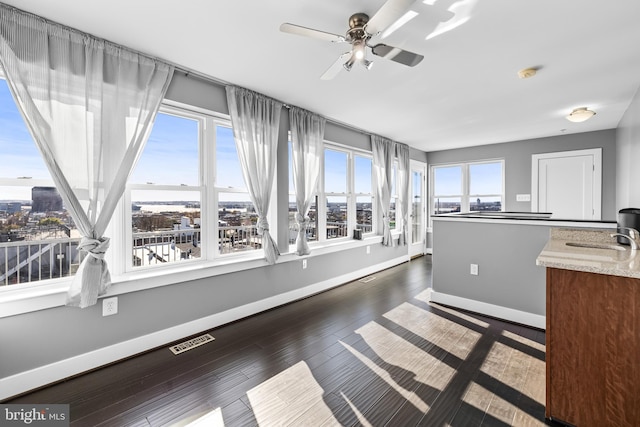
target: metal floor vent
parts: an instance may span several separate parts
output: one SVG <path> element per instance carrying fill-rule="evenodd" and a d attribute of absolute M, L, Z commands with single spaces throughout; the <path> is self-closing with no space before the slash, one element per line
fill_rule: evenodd
<path fill-rule="evenodd" d="M 176 355 L 187 351 L 212 341 L 216 339 L 208 334 L 206 334 L 201 336 L 193 338 L 189 340 L 179 344 L 169 347 L 170 350 Z"/>
<path fill-rule="evenodd" d="M 376 276 L 369 276 L 359 279 L 359 282 L 366 283 L 370 282 L 376 279 Z"/>

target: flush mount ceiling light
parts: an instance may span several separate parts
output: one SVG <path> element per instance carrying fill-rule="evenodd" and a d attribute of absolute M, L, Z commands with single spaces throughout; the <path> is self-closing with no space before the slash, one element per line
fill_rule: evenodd
<path fill-rule="evenodd" d="M 583 122 L 587 120 L 596 114 L 594 111 L 590 110 L 585 107 L 580 107 L 582 108 L 577 108 L 572 111 L 566 118 L 568 120 L 572 122 Z"/>

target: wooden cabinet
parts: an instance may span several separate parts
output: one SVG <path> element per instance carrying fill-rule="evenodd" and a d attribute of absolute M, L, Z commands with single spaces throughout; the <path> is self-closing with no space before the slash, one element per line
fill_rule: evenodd
<path fill-rule="evenodd" d="M 640 426 L 640 279 L 551 268 L 547 268 L 546 390 L 546 417 L 581 427 L 629 426 L 634 427 Z"/>

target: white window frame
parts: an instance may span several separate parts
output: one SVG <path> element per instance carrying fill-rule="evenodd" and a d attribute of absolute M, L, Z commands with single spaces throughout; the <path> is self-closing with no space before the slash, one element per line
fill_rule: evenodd
<path fill-rule="evenodd" d="M 219 126 L 232 128 L 230 117 L 206 110 L 178 103 L 164 101 L 161 106 L 159 112 L 198 121 L 199 125 L 198 159 L 199 167 L 199 185 L 194 186 L 176 185 L 128 184 L 123 201 L 123 212 L 122 226 L 112 224 L 116 227 L 121 227 L 122 231 L 119 235 L 125 235 L 125 241 L 120 243 L 125 249 L 125 253 L 115 261 L 114 275 L 120 274 L 134 277 L 148 275 L 149 271 L 158 270 L 170 272 L 175 271 L 182 271 L 186 268 L 199 268 L 203 265 L 215 265 L 222 263 L 248 261 L 264 258 L 264 249 L 226 254 L 222 254 L 219 249 L 218 202 L 221 193 L 248 193 L 247 188 L 220 187 L 216 185 L 216 130 Z M 200 258 L 142 267 L 134 267 L 131 262 L 131 255 L 133 251 L 133 237 L 131 223 L 131 190 L 155 190 L 200 192 L 201 252 Z M 271 203 L 268 219 L 269 223 L 275 223 L 277 213 L 275 203 Z"/>
<path fill-rule="evenodd" d="M 29 188 L 38 187 L 55 187 L 55 184 L 52 178 L 48 179 L 41 179 L 24 176 L 14 177 L 0 176 L 0 188 L 5 187 L 25 187 Z M 13 285 L 5 286 L 0 283 L 0 290 L 5 291 L 12 288 L 27 288 L 41 287 L 44 285 L 54 286 L 61 283 L 67 284 L 72 280 L 73 275 L 47 279 L 46 279 L 25 283 L 21 283 L 17 285 Z M 0 66 L 0 79 L 7 81 L 2 69 Z M 34 147 L 37 149 L 34 140 Z M 48 169 L 46 174 L 49 174 Z"/>
<path fill-rule="evenodd" d="M 359 196 L 370 196 L 372 201 L 372 223 L 371 232 L 363 233 L 363 237 L 376 236 L 378 211 L 374 192 L 375 184 L 372 167 L 371 180 L 372 193 L 355 193 L 355 157 L 357 156 L 370 159 L 373 163 L 373 156 L 371 152 L 347 146 L 339 143 L 331 142 L 325 140 L 322 153 L 321 166 L 317 192 L 318 240 L 309 242 L 310 247 L 316 247 L 353 240 L 353 235 L 357 225 L 356 201 Z M 325 192 L 324 186 L 325 182 L 325 150 L 331 150 L 347 154 L 347 174 L 346 193 L 341 193 Z M 331 196 L 346 197 L 347 209 L 347 231 L 346 236 L 337 238 L 327 239 L 326 233 L 327 211 L 326 205 L 328 197 L 333 197 Z"/>
<path fill-rule="evenodd" d="M 153 268 L 132 267 L 131 189 L 164 189 L 160 185 L 128 184 L 104 235 L 111 238 L 111 250 L 107 251 L 105 259 L 109 266 L 113 284 L 105 296 L 111 296 L 150 289 L 265 266 L 264 250 L 257 250 L 230 254 L 218 255 L 216 247 L 218 228 L 217 213 L 217 195 L 221 192 L 230 192 L 229 188 L 216 189 L 214 181 L 215 177 L 215 132 L 201 132 L 199 160 L 200 164 L 200 185 L 187 187 L 188 191 L 201 191 L 201 207 L 202 241 L 204 245 L 201 258 L 170 263 Z M 49 279 L 14 287 L 0 288 L 0 304 L 3 308 L 0 318 L 64 305 L 71 276 L 57 279 Z M 314 253 L 320 255 L 367 245 L 380 240 L 380 235 L 376 232 L 379 225 L 378 211 L 375 193 L 371 194 L 373 231 L 365 235 L 365 242 L 355 241 L 352 236 L 356 223 L 353 165 L 354 153 L 367 158 L 373 157 L 371 152 L 346 145 L 324 141 L 327 148 L 338 149 L 349 153 L 349 185 L 348 234 L 345 238 L 326 240 L 326 229 L 319 235 L 322 240 L 310 243 L 315 246 Z M 230 116 L 188 104 L 164 99 L 160 111 L 164 113 L 175 111 L 182 115 L 191 114 L 195 117 L 203 117 L 203 129 L 215 129 L 215 125 L 231 126 Z M 272 235 L 277 236 L 277 199 L 275 192 L 279 182 L 274 179 L 269 217 Z M 0 184 L 7 185 L 19 184 L 23 186 L 54 185 L 49 180 L 14 180 L 0 179 Z M 325 210 L 323 194 L 319 192 L 318 214 L 320 223 L 326 223 L 326 217 L 319 217 Z M 290 262 L 299 259 L 293 254 L 279 257 L 278 262 Z M 319 186 L 324 186 L 324 158 L 323 154 L 319 182 Z M 372 172 L 372 191 L 376 188 Z M 166 188 L 175 189 L 174 185 Z"/>
<path fill-rule="evenodd" d="M 367 236 L 372 236 L 376 234 L 376 228 L 378 224 L 377 213 L 375 189 L 376 187 L 373 170 L 373 153 L 369 153 L 360 150 L 352 149 L 351 152 L 351 169 L 352 171 L 349 177 L 350 179 L 350 189 L 353 194 L 353 207 L 350 207 L 349 213 L 353 215 L 353 221 L 348 221 L 351 225 L 349 234 L 353 237 L 353 231 L 358 227 L 358 216 L 357 207 L 358 197 L 371 197 L 371 231 L 362 234 L 363 238 Z M 360 157 L 368 159 L 371 161 L 371 193 L 356 193 L 355 188 L 356 170 L 355 166 L 356 157 Z"/>
<path fill-rule="evenodd" d="M 399 204 L 398 182 L 399 168 L 399 163 L 397 158 L 394 158 L 392 165 L 392 181 L 391 189 L 395 190 L 391 194 L 391 198 L 394 202 L 395 205 L 394 226 L 391 230 L 392 235 L 399 235 L 401 232 L 403 226 L 402 222 L 402 218 L 398 216 L 398 214 L 402 215 L 401 208 Z M 407 200 L 411 199 L 407 194 Z M 409 193 L 411 192 L 410 185 L 409 188 Z M 408 180 L 410 176 L 410 172 L 408 178 Z"/>
<path fill-rule="evenodd" d="M 201 230 L 207 231 L 209 227 L 206 212 L 207 189 L 205 185 L 206 179 L 205 174 L 207 170 L 206 164 L 207 154 L 207 146 L 205 142 L 206 116 L 189 110 L 168 105 L 162 104 L 158 112 L 197 121 L 198 125 L 198 181 L 199 185 L 163 184 L 146 183 L 142 184 L 128 183 L 123 198 L 123 232 L 116 236 L 124 236 L 125 242 L 119 242 L 119 246 L 125 248 L 121 258 L 116 261 L 118 268 L 114 273 L 132 273 L 148 269 L 170 269 L 178 264 L 195 262 L 208 259 L 209 235 L 206 239 L 201 234 L 201 258 L 181 261 L 180 263 L 169 263 L 165 265 L 157 264 L 141 267 L 135 267 L 132 263 L 133 244 L 132 215 L 131 207 L 133 201 L 131 195 L 132 191 L 148 191 L 152 192 L 159 191 L 194 192 L 200 193 L 201 216 Z"/>
<path fill-rule="evenodd" d="M 435 204 L 436 196 L 449 198 L 460 197 L 460 213 L 466 213 L 470 212 L 470 199 L 480 197 L 501 197 L 501 211 L 505 210 L 505 163 L 504 159 L 488 159 L 484 160 L 465 162 L 433 164 L 429 166 L 429 227 L 433 226 L 431 218 L 435 213 Z M 485 164 L 492 164 L 500 162 L 502 175 L 501 181 L 501 194 L 470 194 L 470 166 Z M 443 194 L 435 195 L 435 171 L 439 168 L 448 168 L 451 167 L 461 167 L 461 177 L 462 183 L 461 194 Z"/>

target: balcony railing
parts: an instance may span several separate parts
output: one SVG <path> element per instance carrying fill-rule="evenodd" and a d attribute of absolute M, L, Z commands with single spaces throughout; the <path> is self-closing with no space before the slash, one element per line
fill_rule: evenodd
<path fill-rule="evenodd" d="M 28 283 L 74 275 L 86 254 L 77 250 L 81 238 L 51 238 L 38 240 L 24 240 L 0 243 L 0 286 Z M 201 231 L 198 227 L 192 229 L 170 230 L 133 233 L 133 242 L 132 261 L 134 266 L 144 266 L 174 262 L 201 257 Z M 220 254 L 227 254 L 262 249 L 262 237 L 258 233 L 255 225 L 249 226 L 218 226 L 218 249 Z M 348 237 L 348 229 L 346 223 L 330 222 L 327 225 L 327 239 Z M 308 231 L 310 240 L 317 240 L 315 227 L 310 227 Z M 296 235 L 295 228 L 290 226 L 290 244 L 295 243 Z M 365 233 L 371 231 L 371 225 L 357 224 Z"/>
<path fill-rule="evenodd" d="M 344 237 L 349 237 L 347 224 L 343 222 L 327 222 L 326 229 L 326 239 L 332 239 Z M 289 244 L 295 244 L 297 236 L 297 226 L 295 222 L 290 222 L 289 227 Z M 317 241 L 317 236 L 315 224 L 311 224 L 307 230 L 307 237 L 308 241 Z M 369 224 L 357 224 L 357 228 L 361 230 L 364 233 L 368 233 L 372 231 L 372 226 Z"/>
<path fill-rule="evenodd" d="M 258 234 L 257 227 L 255 226 L 219 226 L 218 229 L 219 239 L 218 244 L 220 253 L 223 254 L 260 249 L 262 248 L 262 236 Z"/>
<path fill-rule="evenodd" d="M 201 241 L 201 231 L 198 227 L 193 229 L 168 230 L 149 232 L 139 232 L 133 233 L 133 266 L 143 266 L 173 262 L 201 257 L 200 245 Z M 227 254 L 259 249 L 262 248 L 262 237 L 258 234 L 256 226 L 218 226 L 218 248 L 220 254 Z"/>
<path fill-rule="evenodd" d="M 5 286 L 70 276 L 74 274 L 85 255 L 78 251 L 79 238 L 64 238 L 60 239 L 26 240 L 0 243 L 0 286 Z"/>

